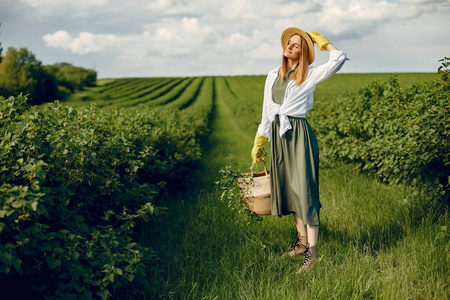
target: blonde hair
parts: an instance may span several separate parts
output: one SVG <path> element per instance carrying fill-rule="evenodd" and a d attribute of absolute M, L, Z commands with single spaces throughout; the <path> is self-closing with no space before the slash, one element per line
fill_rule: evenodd
<path fill-rule="evenodd" d="M 297 86 L 301 85 L 306 79 L 308 70 L 310 54 L 308 45 L 305 39 L 300 35 L 300 46 L 299 61 L 297 66 L 290 80 L 296 80 Z M 286 48 L 287 42 L 283 49 L 283 55 L 281 67 L 279 71 L 279 74 L 283 79 L 286 78 L 287 66 L 287 59 L 284 55 L 284 51 Z"/>

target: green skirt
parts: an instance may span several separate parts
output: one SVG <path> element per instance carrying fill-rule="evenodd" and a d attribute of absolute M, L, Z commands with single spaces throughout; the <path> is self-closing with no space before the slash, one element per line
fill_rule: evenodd
<path fill-rule="evenodd" d="M 288 117 L 293 129 L 287 131 L 281 138 L 279 135 L 279 119 L 277 115 L 271 126 L 272 133 L 271 140 L 271 164 L 270 168 L 272 212 L 272 215 L 280 217 L 283 215 L 287 215 L 295 212 L 300 219 L 306 224 L 313 225 L 319 225 L 319 210 L 321 206 L 319 199 L 319 151 L 316 137 L 312 129 L 305 118 Z"/>

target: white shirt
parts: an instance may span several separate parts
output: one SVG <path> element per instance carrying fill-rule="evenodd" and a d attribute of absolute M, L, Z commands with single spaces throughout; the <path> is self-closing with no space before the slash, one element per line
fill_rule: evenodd
<path fill-rule="evenodd" d="M 329 52 L 329 61 L 319 66 L 309 66 L 306 80 L 298 87 L 295 80 L 291 80 L 287 85 L 283 103 L 282 105 L 278 104 L 273 101 L 273 95 L 272 91 L 273 85 L 277 77 L 280 66 L 270 72 L 267 77 L 265 82 L 262 119 L 258 129 L 259 135 L 271 138 L 271 124 L 277 114 L 280 119 L 280 129 L 279 133 L 281 138 L 292 127 L 287 116 L 301 118 L 305 118 L 307 111 L 312 109 L 314 100 L 313 93 L 317 84 L 328 78 L 337 72 L 348 58 L 344 51 L 334 50 Z"/>

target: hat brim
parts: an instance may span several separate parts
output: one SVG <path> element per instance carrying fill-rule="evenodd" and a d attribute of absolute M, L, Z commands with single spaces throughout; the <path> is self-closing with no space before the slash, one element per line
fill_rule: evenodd
<path fill-rule="evenodd" d="M 314 61 L 315 57 L 314 44 L 312 40 L 308 34 L 302 30 L 298 28 L 294 27 L 289 27 L 284 30 L 281 36 L 281 44 L 283 49 L 285 48 L 288 42 L 293 35 L 299 35 L 305 39 L 308 45 L 310 57 L 309 64 L 310 64 Z"/>

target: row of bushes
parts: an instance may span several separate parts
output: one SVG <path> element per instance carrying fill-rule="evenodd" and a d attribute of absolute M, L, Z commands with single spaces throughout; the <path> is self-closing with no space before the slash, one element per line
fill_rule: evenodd
<path fill-rule="evenodd" d="M 400 87 L 396 77 L 391 77 L 389 81 L 383 84 L 376 82 L 363 86 L 357 93 L 349 93 L 339 96 L 337 100 L 325 107 L 320 107 L 320 101 L 314 111 L 314 118 L 319 119 L 314 124 L 317 129 L 320 143 L 323 147 L 320 157 L 330 160 L 337 159 L 355 163 L 360 166 L 361 170 L 377 175 L 383 180 L 389 182 L 402 182 L 420 186 L 426 191 L 435 195 L 434 199 L 449 199 L 450 177 L 450 124 L 449 120 L 450 106 L 450 94 L 448 73 L 444 72 L 441 80 L 416 84 L 406 90 Z"/>
<path fill-rule="evenodd" d="M 25 48 L 17 49 L 10 47 L 3 58 L 0 56 L 0 95 L 5 97 L 16 96 L 21 93 L 28 94 L 34 105 L 40 104 L 46 102 L 51 102 L 55 99 L 62 99 L 77 90 L 81 90 L 85 87 L 94 86 L 97 78 L 97 72 L 93 70 L 77 67 L 67 63 L 59 63 L 51 65 L 44 65 L 38 60 L 32 52 Z"/>
<path fill-rule="evenodd" d="M 93 107 L 77 110 L 63 106 L 57 102 L 38 107 L 29 107 L 26 96 L 0 98 L 0 282 L 6 285 L 19 282 L 23 287 L 29 284 L 31 290 L 46 297 L 70 299 L 81 298 L 86 299 L 100 297 L 105 299 L 118 287 L 133 279 L 152 256 L 151 250 L 136 243 L 136 225 L 149 220 L 161 210 L 160 195 L 167 192 L 171 185 L 179 186 L 180 178 L 185 178 L 196 165 L 200 156 L 200 148 L 195 139 L 195 129 L 179 120 L 175 112 L 169 111 L 101 111 Z"/>

